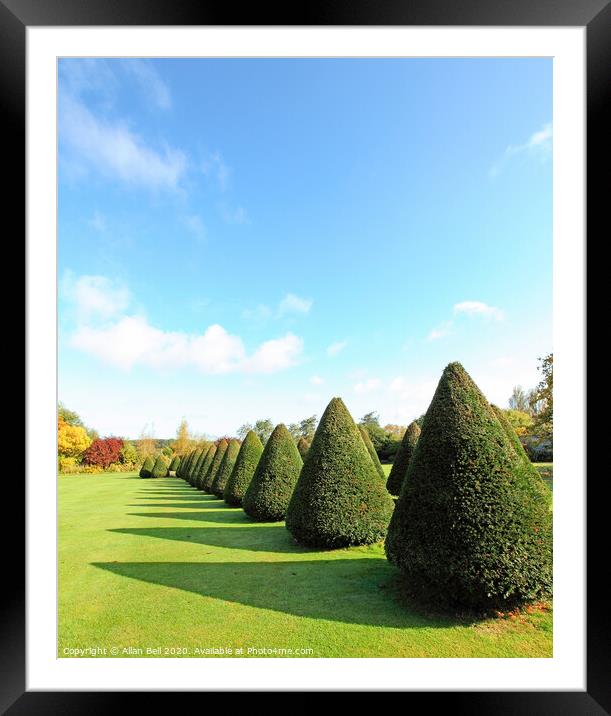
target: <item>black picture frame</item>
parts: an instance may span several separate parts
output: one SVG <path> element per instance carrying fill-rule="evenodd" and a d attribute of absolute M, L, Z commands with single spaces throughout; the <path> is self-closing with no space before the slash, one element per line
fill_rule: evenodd
<path fill-rule="evenodd" d="M 18 226 L 25 230 L 25 210 L 26 28 L 30 26 L 155 25 L 339 25 L 586 26 L 587 58 L 587 210 L 589 235 L 603 227 L 603 207 L 609 202 L 608 133 L 611 126 L 609 107 L 611 79 L 611 0 L 460 0 L 320 0 L 299 4 L 236 4 L 211 0 L 0 0 L 0 120 L 4 126 L 4 175 L 11 178 L 4 187 L 4 210 Z M 611 714 L 610 622 L 607 605 L 608 555 L 595 552 L 597 545 L 606 545 L 606 474 L 588 484 L 587 511 L 587 690 L 583 692 L 406 692 L 402 696 L 413 709 L 422 698 L 428 707 L 447 709 L 455 714 L 535 715 L 555 714 Z M 2 590 L 0 669 L 0 710 L 12 716 L 24 714 L 96 714 L 142 707 L 141 696 L 134 692 L 26 692 L 25 664 L 25 544 L 18 547 L 19 525 L 11 527 L 13 538 L 4 542 L 5 575 L 10 575 Z M 24 504 L 24 485 L 17 470 L 4 482 L 4 506 Z M 156 706 L 176 708 L 175 697 L 166 692 L 155 694 Z M 5 509 L 5 521 L 11 511 L 19 519 L 17 507 Z"/>

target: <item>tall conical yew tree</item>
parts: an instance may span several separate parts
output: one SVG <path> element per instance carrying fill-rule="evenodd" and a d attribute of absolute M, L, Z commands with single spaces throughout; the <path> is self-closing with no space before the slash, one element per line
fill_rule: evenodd
<path fill-rule="evenodd" d="M 243 498 L 252 478 L 263 451 L 263 446 L 259 438 L 255 432 L 251 430 L 246 435 L 241 446 L 231 475 L 225 487 L 223 496 L 226 503 L 233 506 L 241 506 Z"/>
<path fill-rule="evenodd" d="M 422 431 L 408 469 L 406 478 L 390 524 L 386 545 L 387 558 L 403 571 L 407 588 L 417 600 L 429 606 L 482 611 L 512 607 L 548 596 L 552 586 L 552 523 L 547 501 L 534 475 L 519 456 L 494 412 L 474 382 L 459 363 L 451 363 L 444 370 L 422 425 Z"/>
<path fill-rule="evenodd" d="M 198 465 L 205 455 L 201 449 L 197 449 L 189 468 L 188 474 L 186 478 L 187 482 L 193 486 L 194 484 L 194 479 Z"/>
<path fill-rule="evenodd" d="M 218 444 L 208 472 L 205 477 L 203 483 L 203 490 L 208 493 L 212 493 L 212 486 L 217 473 L 225 453 L 228 447 L 228 442 L 223 438 Z"/>
<path fill-rule="evenodd" d="M 147 456 L 144 461 L 139 473 L 140 478 L 151 478 L 151 472 L 154 466 L 154 462 L 150 456 Z"/>
<path fill-rule="evenodd" d="M 233 470 L 238 455 L 240 450 L 240 442 L 233 438 L 229 443 L 222 460 L 211 487 L 211 492 L 222 500 L 224 496 L 224 490 Z"/>
<path fill-rule="evenodd" d="M 309 448 L 309 444 L 305 438 L 301 437 L 297 443 L 297 448 L 300 454 L 302 460 L 304 460 Z"/>
<path fill-rule="evenodd" d="M 199 490 L 203 490 L 203 481 L 206 474 L 209 468 L 213 458 L 216 451 L 216 447 L 212 444 L 206 451 L 204 459 L 201 463 L 197 474 L 195 478 L 195 487 Z"/>
<path fill-rule="evenodd" d="M 363 425 L 357 425 L 358 428 L 375 468 L 380 477 L 385 480 L 386 476 L 374 446 L 367 430 Z"/>
<path fill-rule="evenodd" d="M 299 476 L 303 463 L 293 439 L 284 424 L 277 424 L 266 444 L 249 486 L 246 491 L 242 502 L 244 511 L 254 520 L 268 522 L 279 521 L 284 519 L 289 502 Z"/>
<path fill-rule="evenodd" d="M 187 479 L 189 470 L 192 463 L 193 458 L 196 452 L 195 450 L 192 450 L 187 456 L 185 460 L 181 466 L 180 473 L 180 477 L 186 481 Z"/>
<path fill-rule="evenodd" d="M 169 466 L 169 471 L 173 471 L 176 473 L 179 467 L 180 463 L 180 457 L 176 454 L 172 459 L 172 460 Z"/>
<path fill-rule="evenodd" d="M 414 420 L 407 428 L 399 448 L 394 459 L 386 485 L 387 489 L 392 495 L 397 496 L 400 494 L 401 490 L 410 461 L 421 431 L 419 426 Z"/>
<path fill-rule="evenodd" d="M 356 424 L 340 398 L 333 398 L 325 410 L 317 429 L 287 511 L 286 526 L 297 541 L 308 546 L 336 548 L 376 542 L 384 538 L 393 509 L 393 502 L 377 472 Z"/>
<path fill-rule="evenodd" d="M 210 473 L 217 450 L 217 445 L 213 444 L 210 449 L 206 457 L 205 466 L 203 466 L 202 471 L 200 477 L 200 485 L 199 489 L 209 494 L 209 485 L 207 481 Z"/>

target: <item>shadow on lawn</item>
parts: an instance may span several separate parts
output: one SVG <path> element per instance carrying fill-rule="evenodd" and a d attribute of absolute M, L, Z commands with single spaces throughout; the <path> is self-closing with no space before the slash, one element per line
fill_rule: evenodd
<path fill-rule="evenodd" d="M 119 528 L 108 530 L 115 533 L 149 537 L 187 542 L 230 549 L 276 553 L 287 553 L 300 554 L 317 551 L 310 548 L 300 546 L 296 544 L 282 523 L 274 525 L 258 525 L 253 528 L 243 529 L 238 522 L 235 527 L 177 527 L 141 528 Z"/>
<path fill-rule="evenodd" d="M 396 596 L 395 570 L 383 559 L 343 559 L 280 562 L 201 563 L 197 562 L 163 563 L 159 562 L 91 563 L 96 567 L 124 577 L 184 590 L 207 597 L 297 616 L 356 624 L 402 628 L 431 628 L 446 627 L 463 622 L 449 618 L 430 618 L 411 612 L 398 604 Z"/>

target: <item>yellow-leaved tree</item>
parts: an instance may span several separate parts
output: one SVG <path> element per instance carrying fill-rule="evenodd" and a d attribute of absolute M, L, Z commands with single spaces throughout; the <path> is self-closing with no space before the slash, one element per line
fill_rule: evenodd
<path fill-rule="evenodd" d="M 65 457 L 78 457 L 88 448 L 92 441 L 83 427 L 71 425 L 60 416 L 58 419 L 58 455 Z"/>

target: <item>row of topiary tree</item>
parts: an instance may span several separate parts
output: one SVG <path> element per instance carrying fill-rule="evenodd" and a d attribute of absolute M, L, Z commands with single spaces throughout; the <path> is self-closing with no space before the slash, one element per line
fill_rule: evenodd
<path fill-rule="evenodd" d="M 374 543 L 384 539 L 387 558 L 402 571 L 406 590 L 417 599 L 442 608 L 486 609 L 519 605 L 551 594 L 552 568 L 552 535 L 551 494 L 530 462 L 516 434 L 500 409 L 490 405 L 459 362 L 445 368 L 420 429 L 415 422 L 407 428 L 387 481 L 367 432 L 355 424 L 341 398 L 333 398 L 326 408 L 310 446 L 296 446 L 284 424 L 277 425 L 264 448 L 254 432 L 249 432 L 240 446 L 238 440 L 224 440 L 204 451 L 194 451 L 179 464 L 176 474 L 196 488 L 225 500 L 231 506 L 241 506 L 254 521 L 286 521 L 286 527 L 297 542 L 308 547 L 335 548 Z"/>
<path fill-rule="evenodd" d="M 154 461 L 150 456 L 145 459 L 139 472 L 139 476 L 142 478 L 155 478 L 166 477 L 173 471 L 177 471 L 181 461 L 180 456 L 175 455 L 171 460 L 161 453 Z"/>

